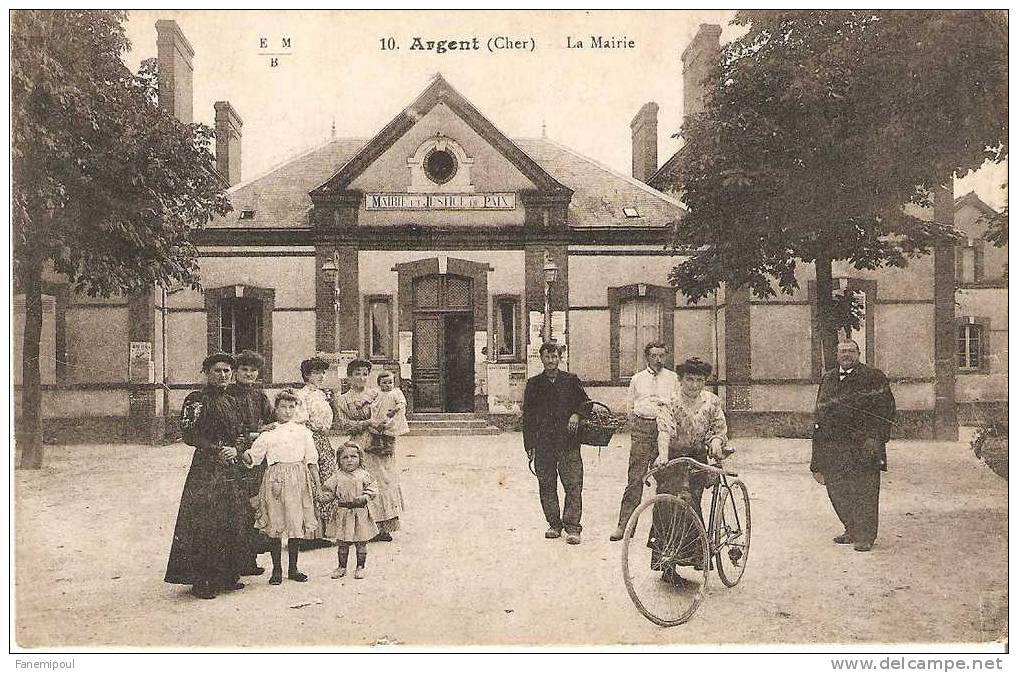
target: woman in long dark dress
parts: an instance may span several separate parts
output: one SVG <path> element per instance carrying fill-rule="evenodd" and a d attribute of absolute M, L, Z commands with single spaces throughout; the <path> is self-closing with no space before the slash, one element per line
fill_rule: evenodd
<path fill-rule="evenodd" d="M 260 432 L 274 425 L 274 409 L 265 392 L 256 384 L 265 362 L 263 355 L 250 350 L 245 350 L 235 356 L 236 369 L 233 382 L 228 386 L 227 391 L 236 398 L 240 410 L 244 440 L 237 448 L 240 453 L 249 448 Z M 246 543 L 246 559 L 241 575 L 261 575 L 265 569 L 257 565 L 257 554 L 270 552 L 271 540 L 255 527 L 255 515 L 253 507 L 249 506 L 245 511 L 244 524 L 247 530 Z M 264 463 L 247 471 L 242 477 L 244 493 L 250 498 L 257 496 L 265 468 Z"/>
<path fill-rule="evenodd" d="M 244 493 L 236 446 L 243 429 L 241 412 L 235 398 L 227 392 L 235 364 L 230 354 L 212 354 L 204 360 L 202 368 L 208 383 L 202 390 L 191 392 L 184 401 L 181 418 L 184 442 L 196 448 L 182 492 L 165 578 L 168 583 L 192 585 L 192 592 L 200 598 L 212 599 L 218 591 L 243 588 L 239 578 L 245 558 L 247 532 L 244 526 L 247 503 Z"/>

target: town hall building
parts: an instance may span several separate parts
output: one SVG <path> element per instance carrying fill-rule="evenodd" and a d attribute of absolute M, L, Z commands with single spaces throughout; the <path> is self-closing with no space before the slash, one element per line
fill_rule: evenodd
<path fill-rule="evenodd" d="M 519 415 L 524 381 L 541 370 L 537 350 L 544 340 L 565 345 L 564 367 L 579 375 L 592 398 L 624 412 L 628 379 L 643 366 L 642 345 L 662 339 L 673 361 L 694 355 L 716 364 L 716 383 L 734 434 L 808 436 L 821 363 L 815 331 L 812 268 L 800 266 L 800 291 L 760 301 L 742 290 L 722 290 L 694 305 L 668 285 L 669 271 L 684 258 L 671 247 L 671 226 L 685 211 L 666 179 L 673 161 L 657 166 L 657 105 L 643 105 L 633 122 L 633 175 L 622 174 L 547 138 L 508 138 L 449 81 L 437 75 L 385 126 L 368 139 L 335 138 L 253 179 L 240 182 L 242 119 L 228 102 L 216 103 L 217 168 L 228 183 L 233 212 L 195 233 L 203 290 L 157 288 L 141 296 L 103 300 L 74 296 L 56 274 L 48 278 L 43 340 L 45 434 L 48 440 L 157 440 L 173 432 L 182 401 L 201 382 L 201 360 L 210 352 L 255 349 L 267 358 L 261 379 L 270 395 L 300 382 L 299 362 L 318 353 L 335 363 L 330 382 L 339 388 L 346 362 L 358 356 L 397 373 L 414 413 L 461 414 L 511 428 Z M 960 407 L 1006 400 L 1006 301 L 979 303 L 977 324 L 955 314 L 955 249 L 944 248 L 901 269 L 835 269 L 838 291 L 856 293 L 866 306 L 858 340 L 865 360 L 887 372 L 899 405 L 895 435 L 955 438 Z M 160 103 L 169 113 L 190 122 L 193 50 L 174 21 L 159 21 Z M 704 26 L 683 54 L 689 110 L 720 30 Z M 923 216 L 954 217 L 951 197 Z M 958 349 L 982 349 L 978 361 L 959 362 Z"/>

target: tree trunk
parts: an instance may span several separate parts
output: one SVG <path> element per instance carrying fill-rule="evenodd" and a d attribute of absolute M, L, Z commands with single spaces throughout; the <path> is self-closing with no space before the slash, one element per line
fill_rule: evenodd
<path fill-rule="evenodd" d="M 825 371 L 833 367 L 836 361 L 837 341 L 837 328 L 833 314 L 833 292 L 832 259 L 825 257 L 818 257 L 815 264 L 817 295 L 817 309 L 821 364 L 821 370 Z"/>
<path fill-rule="evenodd" d="M 22 276 L 26 310 L 23 334 L 22 389 L 19 421 L 15 440 L 21 444 L 21 456 L 19 467 L 30 469 L 42 468 L 43 455 L 41 397 L 40 347 L 42 324 L 42 264 L 37 260 L 26 259 L 21 266 L 23 271 Z"/>

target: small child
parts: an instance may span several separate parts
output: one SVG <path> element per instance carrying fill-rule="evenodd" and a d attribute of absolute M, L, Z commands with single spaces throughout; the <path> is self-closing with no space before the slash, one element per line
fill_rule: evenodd
<path fill-rule="evenodd" d="M 372 421 L 383 421 L 384 425 L 381 429 L 371 428 L 372 442 L 371 452 L 381 455 L 390 455 L 394 453 L 396 437 L 407 434 L 409 430 L 406 414 L 407 404 L 406 398 L 400 390 L 395 388 L 394 375 L 390 372 L 384 371 L 378 374 L 377 380 L 380 392 L 372 404 L 372 410 L 371 417 Z"/>
<path fill-rule="evenodd" d="M 336 505 L 325 520 L 325 537 L 336 540 L 338 548 L 338 564 L 331 577 L 336 580 L 346 575 L 350 544 L 356 547 L 356 568 L 354 572 L 354 579 L 363 579 L 366 559 L 366 543 L 379 533 L 367 509 L 367 504 L 378 492 L 372 477 L 362 466 L 362 452 L 360 446 L 353 442 L 345 442 L 338 452 L 339 469 L 322 484 L 319 500 L 322 504 L 336 501 Z"/>
<path fill-rule="evenodd" d="M 302 583 L 309 578 L 298 570 L 299 539 L 313 539 L 317 537 L 318 527 L 313 495 L 318 489 L 318 455 L 311 432 L 305 425 L 293 421 L 299 403 L 297 395 L 290 389 L 277 394 L 274 405 L 277 424 L 274 428 L 262 433 L 242 455 L 244 463 L 250 468 L 261 464 L 264 458 L 268 464 L 258 495 L 251 499 L 256 512 L 255 526 L 269 537 L 273 568 L 269 583 L 276 586 L 282 583 L 281 560 L 282 536 L 288 537 L 288 578 Z"/>

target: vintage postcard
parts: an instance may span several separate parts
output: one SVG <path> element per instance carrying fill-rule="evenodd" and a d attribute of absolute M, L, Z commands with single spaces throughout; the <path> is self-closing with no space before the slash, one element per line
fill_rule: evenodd
<path fill-rule="evenodd" d="M 23 653 L 67 650 L 540 648 L 968 652 L 989 669 L 1008 645 L 1007 17 L 994 12 L 720 11 L 171 11 L 14 11 L 10 14 L 13 184 L 12 383 L 15 412 L 13 643 Z"/>

